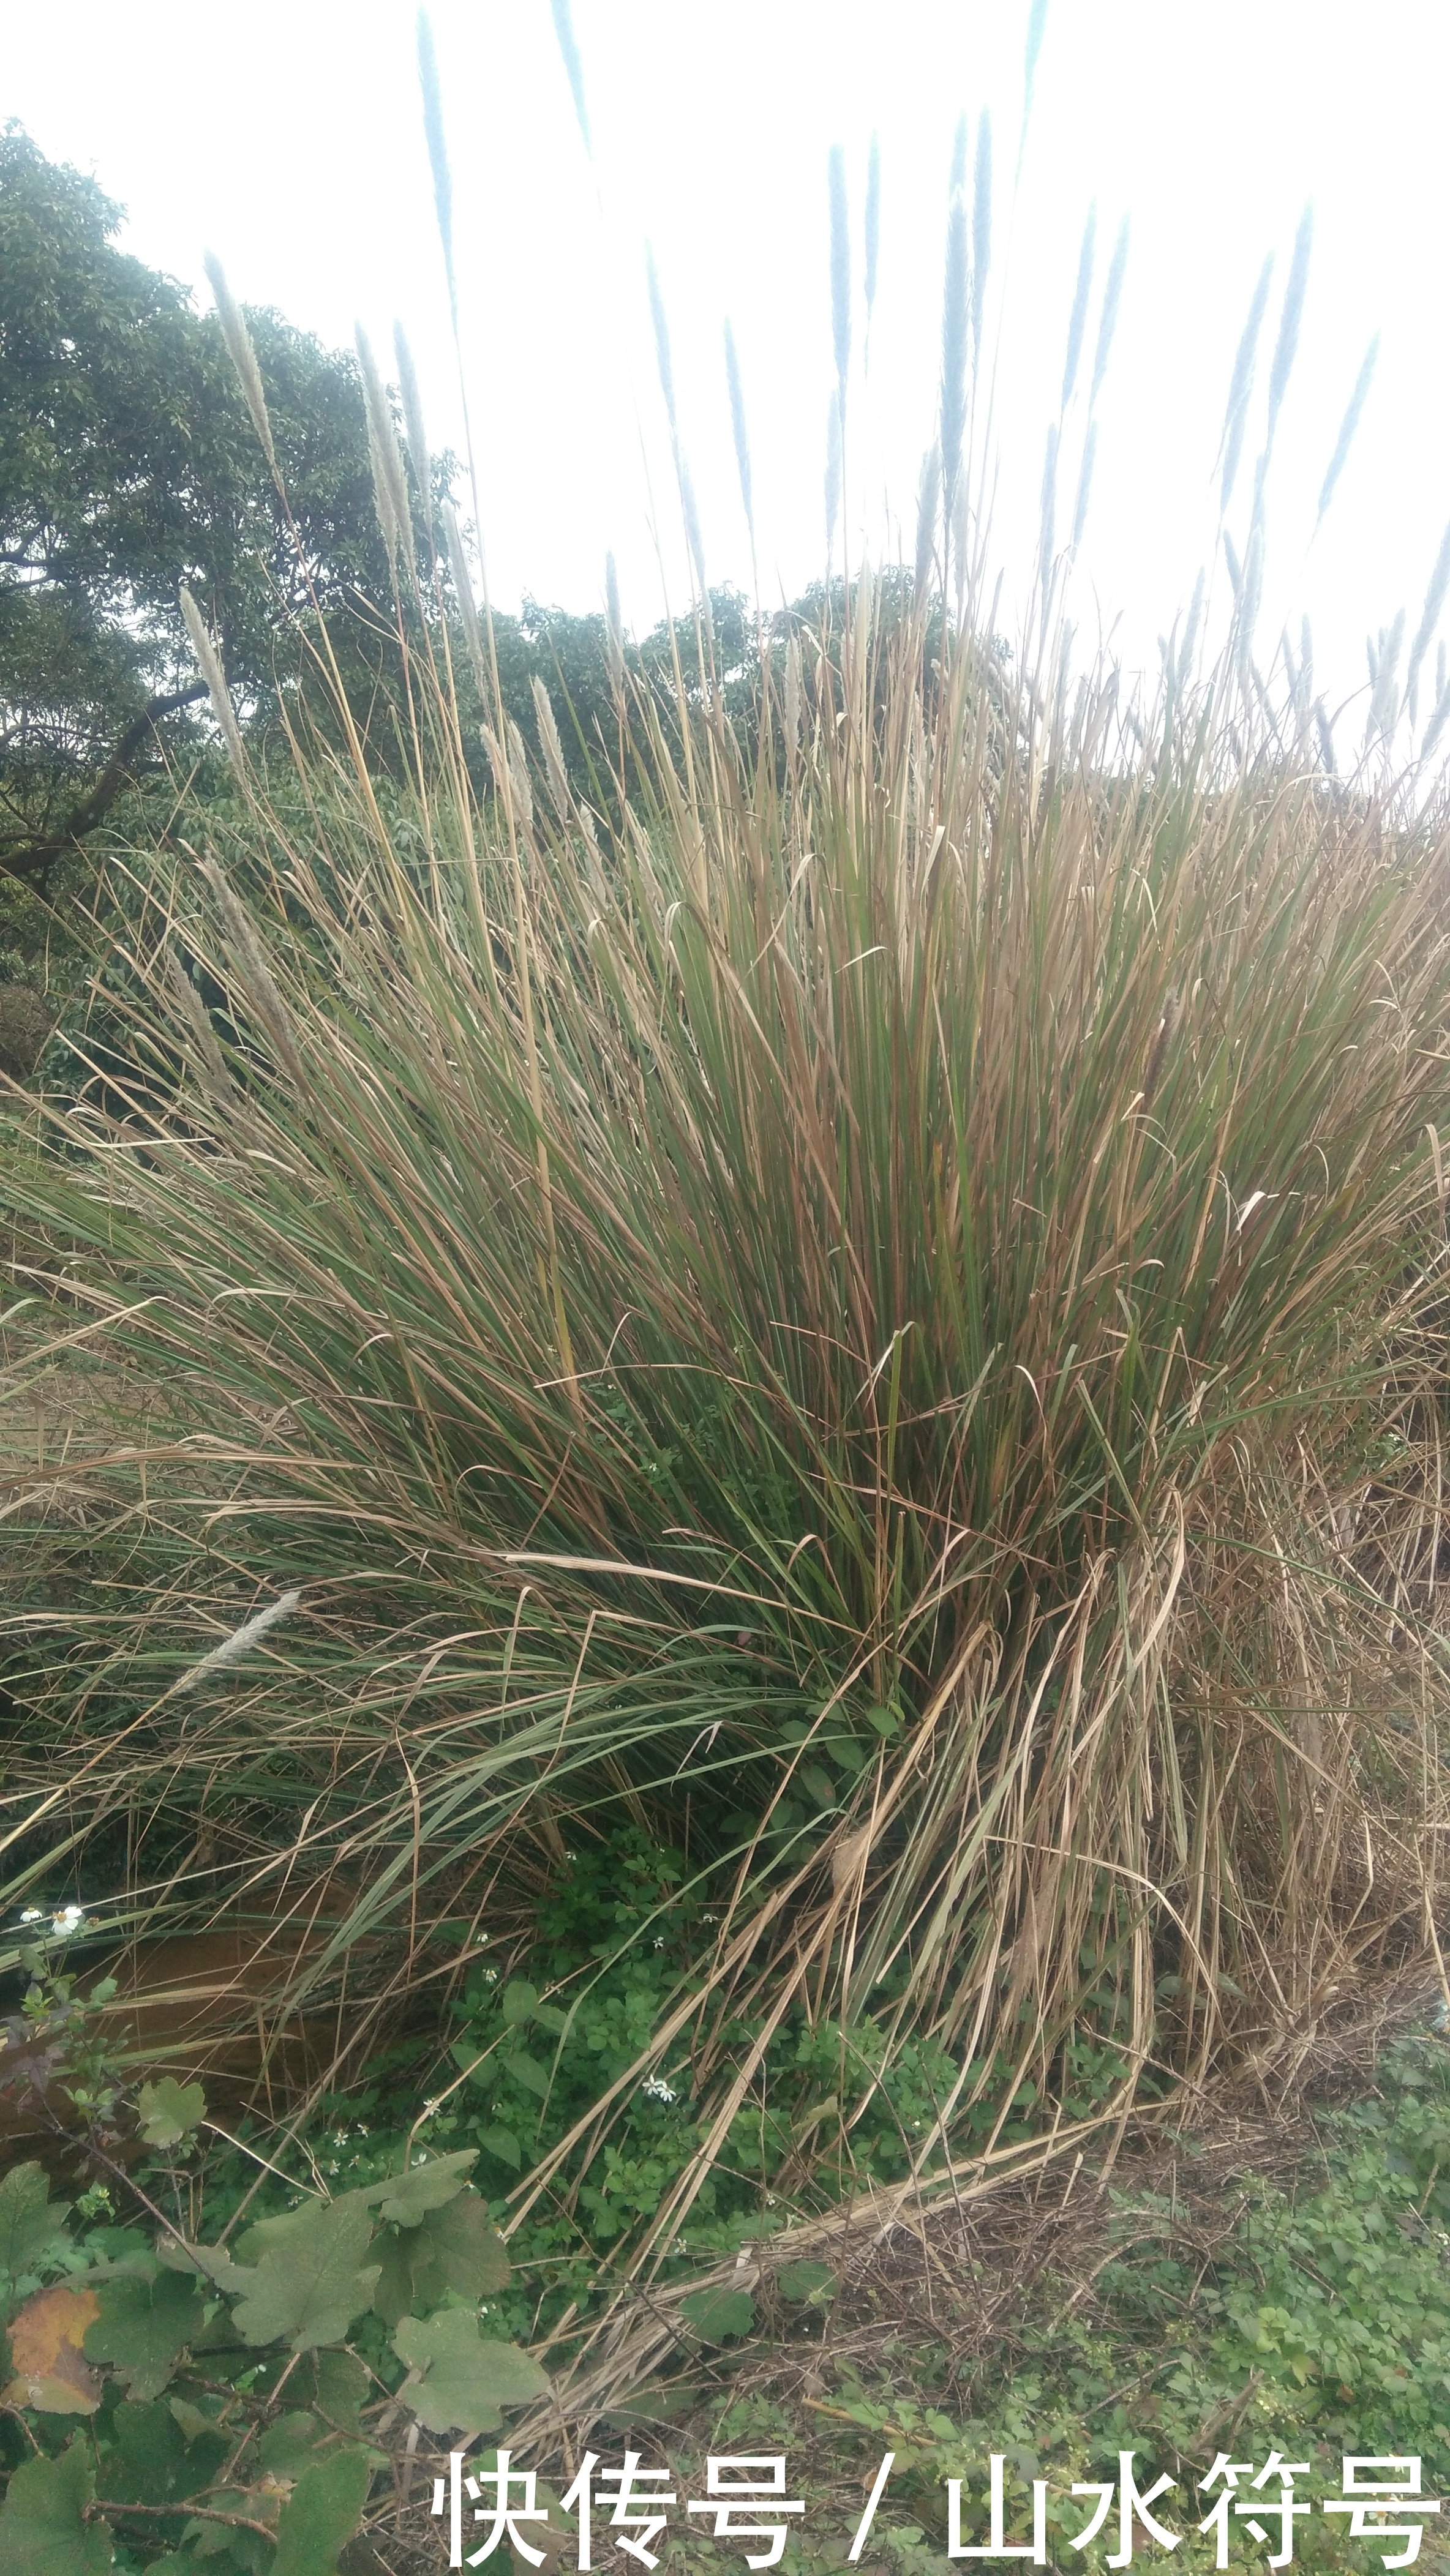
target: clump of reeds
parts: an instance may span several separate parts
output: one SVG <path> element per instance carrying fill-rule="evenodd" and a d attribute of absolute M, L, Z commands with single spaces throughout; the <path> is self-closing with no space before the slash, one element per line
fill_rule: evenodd
<path fill-rule="evenodd" d="M 1443 1246 L 1430 1138 L 1445 1133 L 1450 970 L 1439 843 L 1411 850 L 1311 778 L 1231 757 L 1210 697 L 1114 734 L 1105 674 L 1052 754 L 1028 701 L 1004 727 L 965 639 L 933 673 L 925 608 L 885 638 L 863 596 L 848 640 L 793 666 L 792 744 L 767 689 L 753 742 L 683 707 L 691 770 L 640 699 L 630 753 L 648 798 L 585 814 L 553 761 L 533 796 L 516 741 L 480 807 L 461 756 L 416 804 L 421 844 L 391 837 L 364 780 L 317 779 L 308 825 L 259 806 L 147 922 L 130 961 L 147 994 L 137 1032 L 197 1073 L 113 1116 L 61 1117 L 68 1152 L 16 1167 L 11 1201 L 68 1243 L 68 1292 L 104 1320 L 110 1356 L 191 1408 L 191 1436 L 102 1465 L 138 1601 L 111 1668 L 153 1698 L 196 1654 L 173 1605 L 218 1540 L 252 1596 L 305 1574 L 316 1641 L 295 1621 L 254 1692 L 207 1712 L 204 1675 L 185 1693 L 186 1735 L 133 1736 L 105 1795 L 200 1803 L 237 1775 L 252 1884 L 339 1872 L 354 1891 L 339 1943 L 391 1921 L 401 1935 L 627 1812 L 682 1848 L 719 1891 L 717 1944 L 655 2048 L 693 2047 L 717 2145 L 788 2010 L 936 2033 L 962 2070 L 921 2162 L 937 2162 L 995 2058 L 1044 2085 L 1084 2013 L 1117 2031 L 1127 2080 L 1148 2064 L 1200 2075 L 1232 2029 L 1264 2036 L 1314 2009 L 1326 1978 L 1415 1907 L 1436 1740 L 1403 1572 L 1337 1546 L 1335 1511 L 1425 1426 Z M 201 1061 L 174 967 L 178 939 L 230 998 L 211 1023 L 231 1081 Z M 726 2020 L 759 2036 L 720 2054 Z"/>
<path fill-rule="evenodd" d="M 11 1211 L 50 1240 L 115 1369 L 166 1395 L 169 1432 L 97 1455 L 84 1609 L 21 1617 L 88 1676 L 57 1708 L 43 1786 L 12 1790 L 22 1888 L 73 1761 L 96 1817 L 227 1813 L 236 1888 L 338 1891 L 315 1972 L 382 1932 L 414 1975 L 432 1927 L 517 1902 L 621 1815 L 648 1826 L 713 1893 L 714 1934 L 645 2052 L 591 2115 L 591 2137 L 663 2055 L 691 2054 L 705 2142 L 652 2224 L 669 2243 L 788 2015 L 876 2028 L 883 2053 L 929 2031 L 958 2068 L 915 2169 L 949 2176 L 965 2109 L 1031 2082 L 1060 2102 L 1072 2036 L 1089 2027 L 1117 2052 L 1120 2108 L 1145 2073 L 1198 2080 L 1226 2045 L 1269 2051 L 1309 2024 L 1359 1956 L 1434 1934 L 1440 1680 L 1426 1625 L 1438 1562 L 1437 1439 L 1450 966 L 1441 826 L 1402 829 L 1292 756 L 1248 665 L 1244 605 L 1222 664 L 1197 681 L 1186 643 L 1152 704 L 1100 667 L 1075 690 L 1053 618 L 1057 427 L 1044 483 L 1038 668 L 1020 687 L 987 631 L 969 438 L 991 214 L 989 139 L 968 211 L 965 126 L 950 200 L 939 435 L 924 467 L 914 585 L 862 581 L 760 681 L 742 721 L 680 671 L 668 706 L 630 682 L 612 565 L 606 635 L 618 740 L 597 745 L 597 800 L 571 789 L 550 700 L 538 701 L 542 793 L 503 705 L 453 513 L 443 520 L 466 657 L 489 711 L 490 784 L 473 784 L 439 587 L 397 582 L 414 777 L 383 811 L 359 725 L 343 725 L 351 769 L 295 731 L 303 793 L 269 806 L 259 779 L 170 883 L 148 880 L 124 961 L 136 989 L 134 1081 L 50 1110 L 57 1149 L 13 1154 Z M 212 1699 L 188 1598 L 221 1617 L 305 1580 L 305 1612 Z M 388 395 L 363 344 L 375 483 L 395 565 L 414 538 Z M 832 164 L 836 477 L 852 346 L 844 172 Z M 650 272 L 659 361 L 692 559 L 705 588 L 662 299 Z M 1225 495 L 1241 452 L 1267 275 L 1240 350 L 1225 432 Z M 85 1643 L 100 1636 L 117 1745 L 99 1794 Z M 1097 330 L 1076 522 L 1124 269 L 1120 235 Z M 436 66 L 423 48 L 430 149 L 453 282 Z M 1272 374 L 1275 417 L 1303 293 L 1303 232 Z M 1070 333 L 1064 419 L 1086 347 L 1092 239 Z M 426 509 L 426 434 L 405 382 L 409 447 Z M 199 616 L 192 629 L 225 728 L 226 684 Z M 813 2152 L 851 2155 L 846 2093 Z M 732 347 L 729 379 L 747 509 L 749 457 Z"/>

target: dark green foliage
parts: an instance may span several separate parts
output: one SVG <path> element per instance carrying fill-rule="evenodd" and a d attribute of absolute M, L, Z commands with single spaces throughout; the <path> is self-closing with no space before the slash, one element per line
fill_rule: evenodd
<path fill-rule="evenodd" d="M 353 363 L 267 312 L 251 316 L 295 532 L 273 488 L 215 318 L 197 316 L 184 289 L 113 246 L 121 211 L 91 179 L 45 158 L 15 125 L 0 136 L 0 865 L 32 871 L 59 857 L 71 838 L 108 814 L 126 783 L 154 772 L 159 749 L 193 760 L 200 741 L 184 710 L 200 694 L 177 603 L 184 578 L 217 626 L 229 675 L 245 703 L 269 704 L 281 673 L 297 667 L 296 619 L 346 598 L 388 599 L 387 566 L 374 516 L 361 397 Z"/>
<path fill-rule="evenodd" d="M 18 2167 L 0 2186 L 0 2220 L 13 2264 L 3 2316 L 13 2336 L 78 2291 L 100 2306 L 85 2338 L 85 2360 L 105 2376 L 86 2442 L 21 2465 L 7 2444 L 8 2487 L 0 2517 L 0 2576 L 95 2576 L 112 2564 L 112 2534 L 127 2550 L 127 2567 L 209 2564 L 327 2576 L 358 2527 L 381 2455 L 368 2444 L 369 2416 L 397 2414 L 390 2392 L 431 2431 L 498 2432 L 505 2414 L 548 2392 L 548 2378 L 533 2357 L 480 2331 L 479 2292 L 508 2282 L 508 2257 L 464 2175 L 472 2154 L 422 2161 L 326 2203 L 313 2197 L 246 2230 L 234 2247 L 185 2244 L 144 2199 L 149 2228 L 67 2233 L 36 2166 Z M 369 2327 L 366 2361 L 343 2343 L 401 2245 L 406 2286 L 388 2337 Z M 58 2424 L 55 2407 L 30 2403 L 25 2414 L 43 2448 Z M 402 2234 L 386 2210 L 426 2216 Z M 36 2289 L 43 2275 L 59 2275 L 60 2290 Z"/>

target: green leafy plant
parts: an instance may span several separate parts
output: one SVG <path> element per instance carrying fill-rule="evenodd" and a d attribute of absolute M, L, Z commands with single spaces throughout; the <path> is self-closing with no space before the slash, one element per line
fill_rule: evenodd
<path fill-rule="evenodd" d="M 124 2541 L 130 2565 L 325 2576 L 359 2524 L 382 2454 L 372 2432 L 404 2411 L 438 2437 L 500 2430 L 507 2414 L 548 2392 L 547 2374 L 527 2352 L 481 2332 L 480 2299 L 508 2284 L 509 2258 L 467 2176 L 473 2153 L 423 2160 L 325 2202 L 315 2196 L 244 2228 L 233 2243 L 191 2243 L 133 2183 L 150 2226 L 78 2229 L 34 2162 L 15 2165 L 0 2183 L 0 2288 L 12 2376 L 4 2393 L 11 2425 L 24 2423 L 39 2456 L 17 2464 L 12 2441 L 0 2525 L 0 2569 L 77 2576 L 111 2565 L 113 2541 Z M 179 2146 L 205 2113 L 201 2087 L 143 2086 L 142 2117 L 159 2149 Z M 77 2415 L 88 2428 L 57 2447 L 55 2436 Z"/>

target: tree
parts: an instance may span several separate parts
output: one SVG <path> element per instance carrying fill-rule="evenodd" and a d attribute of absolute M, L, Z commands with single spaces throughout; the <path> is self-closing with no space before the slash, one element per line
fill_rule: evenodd
<path fill-rule="evenodd" d="M 163 751 L 188 749 L 189 710 L 204 696 L 178 613 L 178 582 L 186 580 L 217 626 L 228 671 L 244 702 L 264 709 L 297 665 L 299 617 L 350 598 L 386 603 L 389 571 L 374 511 L 363 403 L 354 363 L 267 311 L 250 314 L 291 513 L 276 496 L 214 315 L 198 316 L 185 289 L 114 247 L 122 210 L 87 176 L 48 161 L 14 123 L 0 133 L 0 874 L 41 880 L 112 813 L 120 796 L 160 768 Z"/>

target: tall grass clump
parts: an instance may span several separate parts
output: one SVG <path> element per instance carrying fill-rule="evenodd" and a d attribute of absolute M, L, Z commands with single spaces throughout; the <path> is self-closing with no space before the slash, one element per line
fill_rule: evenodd
<path fill-rule="evenodd" d="M 252 793 L 132 903 L 133 1074 L 12 1121 L 5 1174 L 22 1291 L 63 1299 L 49 1338 L 96 1368 L 92 1432 L 64 1463 L 78 1528 L 20 1497 L 11 1688 L 28 1712 L 5 1783 L 14 1899 L 104 1848 L 119 1894 L 311 1927 L 278 2008 L 331 1981 L 342 2047 L 364 2044 L 388 1995 L 442 1989 L 481 1924 L 523 1943 L 532 1903 L 583 1846 L 628 1823 L 674 1851 L 709 1908 L 702 1950 L 589 2134 L 654 2066 L 690 2063 L 703 2143 L 657 2220 L 672 2230 L 790 2022 L 935 2041 L 955 2067 L 913 2169 L 939 2175 L 977 2098 L 1059 2097 L 1065 2048 L 1085 2028 L 1114 2047 L 1120 2105 L 1144 2076 L 1201 2078 L 1220 2052 L 1291 2046 L 1362 1959 L 1433 1938 L 1439 1670 L 1423 1617 L 1434 1590 L 1450 970 L 1444 836 L 1295 768 L 1223 670 L 1124 716 L 1111 671 L 1066 694 L 1016 686 L 999 650 L 861 582 L 846 629 L 797 656 L 788 729 L 766 664 L 753 728 L 732 731 L 713 692 L 629 709 L 632 794 L 576 802 L 562 770 L 495 738 L 496 789 L 474 796 L 446 677 L 416 645 L 414 789 L 385 816 L 367 768 L 297 744 L 307 796 Z M 192 1667 L 246 1616 L 297 1590 L 300 1606 L 221 1676 Z M 815 2124 L 851 2124 L 846 2083 Z"/>

